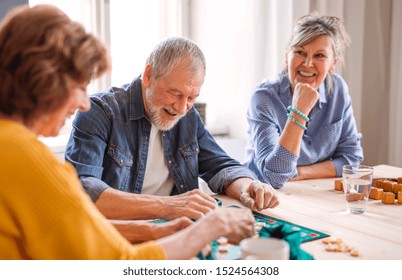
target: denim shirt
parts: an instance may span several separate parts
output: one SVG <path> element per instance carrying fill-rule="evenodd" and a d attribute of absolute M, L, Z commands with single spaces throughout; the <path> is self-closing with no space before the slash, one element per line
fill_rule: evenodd
<path fill-rule="evenodd" d="M 289 79 L 287 74 L 281 74 L 269 81 L 264 82 L 254 89 L 247 115 L 249 126 L 245 165 L 255 172 L 261 181 L 271 184 L 274 188 L 281 188 L 288 179 L 298 176 L 297 166 L 311 165 L 322 161 L 331 160 L 336 170 L 336 176 L 341 178 L 343 165 L 352 164 L 359 164 L 363 159 L 363 151 L 360 143 L 362 135 L 358 131 L 353 113 L 352 104 L 347 85 L 340 75 L 332 73 L 333 87 L 330 93 L 327 89 L 323 81 L 318 90 L 320 98 L 310 113 L 308 125 L 302 138 L 301 147 L 299 156 L 292 154 L 278 143 L 288 119 L 287 114 L 287 107 L 292 104 L 292 98 Z"/>
<path fill-rule="evenodd" d="M 147 118 L 142 97 L 141 80 L 139 76 L 130 84 L 126 84 L 119 88 L 114 87 L 90 96 L 91 108 L 88 112 L 79 112 L 73 122 L 73 128 L 67 145 L 65 159 L 73 164 L 77 171 L 84 188 L 93 201 L 97 200 L 102 191 L 110 187 L 120 190 L 133 193 L 141 193 L 144 179 L 147 160 L 151 124 Z M 207 182 L 211 190 L 216 193 L 222 193 L 227 186 L 235 179 L 245 177 L 256 179 L 256 175 L 237 161 L 228 156 L 218 145 L 205 127 L 198 112 L 193 107 L 188 112 L 171 130 L 162 132 L 162 143 L 164 151 L 164 160 L 174 181 L 174 186 L 171 195 L 183 193 L 198 188 L 198 176 Z"/>

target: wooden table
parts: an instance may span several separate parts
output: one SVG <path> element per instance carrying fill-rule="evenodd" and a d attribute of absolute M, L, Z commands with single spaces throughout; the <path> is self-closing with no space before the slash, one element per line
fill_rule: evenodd
<path fill-rule="evenodd" d="M 357 249 L 360 253 L 359 257 L 352 257 L 349 253 L 339 252 L 328 252 L 322 239 L 303 243 L 302 248 L 313 255 L 315 259 L 350 259 L 359 260 L 363 259 L 376 260 L 402 260 L 402 204 L 387 205 L 378 200 L 368 200 L 368 212 L 363 214 L 353 214 L 346 212 L 346 206 L 343 192 L 334 190 L 334 178 L 328 179 L 307 180 L 295 182 L 288 182 L 282 189 L 278 190 L 280 205 L 273 209 L 268 209 L 260 212 L 267 215 L 329 234 L 331 239 L 342 239 L 343 243 Z M 385 165 L 374 166 L 374 178 L 382 177 L 393 178 L 402 177 L 402 168 Z M 227 196 L 217 196 L 223 201 L 223 205 L 240 204 Z"/>

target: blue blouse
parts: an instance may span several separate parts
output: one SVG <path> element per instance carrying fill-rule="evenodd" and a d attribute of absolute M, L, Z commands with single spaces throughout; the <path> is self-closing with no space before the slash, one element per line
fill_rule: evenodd
<path fill-rule="evenodd" d="M 279 74 L 273 80 L 265 81 L 254 90 L 247 115 L 249 126 L 245 165 L 255 172 L 261 181 L 271 184 L 274 188 L 281 188 L 288 179 L 297 176 L 297 166 L 304 166 L 328 160 L 332 161 L 336 169 L 337 178 L 342 176 L 342 166 L 349 164 L 359 164 L 363 159 L 363 151 L 360 143 L 361 135 L 357 130 L 356 123 L 353 113 L 352 102 L 348 92 L 348 87 L 345 81 L 338 74 L 332 74 L 333 85 L 330 93 L 326 89 L 325 82 L 322 83 L 318 90 L 320 98 L 309 115 L 310 120 L 302 139 L 300 156 L 294 155 L 279 144 L 279 138 L 284 129 L 287 119 L 287 108 L 292 102 L 289 79 L 287 74 Z"/>

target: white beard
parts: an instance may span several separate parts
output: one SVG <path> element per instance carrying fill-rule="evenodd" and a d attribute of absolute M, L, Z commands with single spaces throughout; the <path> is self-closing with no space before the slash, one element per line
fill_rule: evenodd
<path fill-rule="evenodd" d="M 149 88 L 145 89 L 145 93 L 147 106 L 149 111 L 149 116 L 151 123 L 155 125 L 158 129 L 162 131 L 166 131 L 169 130 L 175 126 L 178 122 L 185 114 L 180 114 L 171 107 L 167 106 L 159 105 L 154 105 L 153 101 L 152 100 L 154 94 L 154 90 L 155 86 L 151 85 Z M 163 119 L 162 114 L 162 110 L 166 110 L 168 113 L 177 115 L 175 119 L 170 121 L 166 120 Z"/>

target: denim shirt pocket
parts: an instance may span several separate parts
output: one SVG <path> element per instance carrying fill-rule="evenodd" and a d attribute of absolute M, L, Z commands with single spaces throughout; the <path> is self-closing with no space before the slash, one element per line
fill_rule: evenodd
<path fill-rule="evenodd" d="M 114 182 L 113 187 L 122 190 L 128 191 L 129 189 L 130 170 L 133 164 L 133 158 L 130 152 L 127 151 L 120 147 L 115 145 L 110 145 L 107 151 L 107 154 L 110 158 L 107 162 L 108 167 L 105 166 L 105 170 L 108 170 L 108 172 L 105 176 L 109 182 Z"/>
<path fill-rule="evenodd" d="M 198 143 L 195 138 L 194 140 L 180 148 L 180 152 L 184 158 L 187 165 L 190 171 L 194 178 L 198 178 L 198 163 L 199 147 Z"/>

